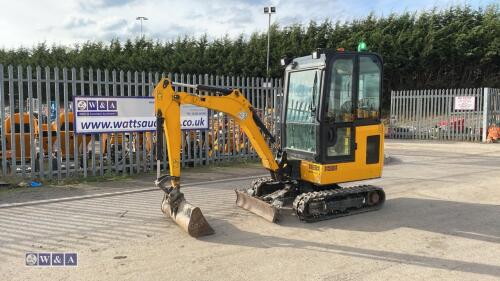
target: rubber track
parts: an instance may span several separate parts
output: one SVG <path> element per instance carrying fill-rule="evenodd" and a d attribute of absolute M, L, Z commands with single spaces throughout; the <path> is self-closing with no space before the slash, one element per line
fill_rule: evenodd
<path fill-rule="evenodd" d="M 381 208 L 385 201 L 385 193 L 381 188 L 369 185 L 365 185 L 359 186 L 331 190 L 312 192 L 303 193 L 296 197 L 293 203 L 293 208 L 300 220 L 308 222 L 313 222 L 331 219 L 377 210 Z M 324 201 L 329 201 L 333 200 L 337 197 L 341 197 L 365 194 L 373 191 L 377 191 L 383 195 L 380 200 L 381 200 L 377 205 L 373 206 L 364 205 L 363 207 L 356 209 L 350 209 L 344 212 L 339 212 L 337 211 L 321 215 L 316 214 L 312 215 L 307 215 L 308 206 L 310 203 Z"/>

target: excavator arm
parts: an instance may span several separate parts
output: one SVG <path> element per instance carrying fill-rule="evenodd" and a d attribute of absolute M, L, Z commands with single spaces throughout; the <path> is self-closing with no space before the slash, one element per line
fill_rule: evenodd
<path fill-rule="evenodd" d="M 219 94 L 214 96 L 202 96 L 185 92 L 175 92 L 170 81 L 165 78 L 156 87 L 154 91 L 155 99 L 155 111 L 158 117 L 163 118 L 163 126 L 167 140 L 167 150 L 169 158 L 170 170 L 170 176 L 175 177 L 180 177 L 180 171 L 181 133 L 180 124 L 180 105 L 185 104 L 189 104 L 210 109 L 228 114 L 238 123 L 245 133 L 259 157 L 261 158 L 263 166 L 269 170 L 274 172 L 279 169 L 278 164 L 271 149 L 268 145 L 260 130 L 274 143 L 274 138 L 263 124 L 250 103 L 238 89 L 229 89 L 219 88 L 201 85 L 192 85 L 196 90 L 211 92 Z"/>
<path fill-rule="evenodd" d="M 169 79 L 163 78 L 154 89 L 155 109 L 157 120 L 157 162 L 161 159 L 163 145 L 161 136 L 165 134 L 167 141 L 167 149 L 170 174 L 166 176 L 160 176 L 160 166 L 158 162 L 156 185 L 166 192 L 162 207 L 163 212 L 169 215 L 186 231 L 192 236 L 196 237 L 213 233 L 213 231 L 198 208 L 188 204 L 180 190 L 180 165 L 181 141 L 180 108 L 181 104 L 190 104 L 226 113 L 236 121 L 245 133 L 262 162 L 263 166 L 270 171 L 272 175 L 279 173 L 280 167 L 271 149 L 266 141 L 266 136 L 272 144 L 276 142 L 263 123 L 250 103 L 238 89 L 230 89 L 201 85 L 178 84 L 181 86 L 193 88 L 196 92 L 205 91 L 213 95 L 202 95 L 183 92 L 175 92 L 172 83 Z"/>

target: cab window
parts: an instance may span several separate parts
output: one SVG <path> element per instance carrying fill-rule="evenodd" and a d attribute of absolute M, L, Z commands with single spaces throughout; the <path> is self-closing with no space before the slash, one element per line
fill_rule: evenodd
<path fill-rule="evenodd" d="M 353 115 L 352 92 L 354 64 L 354 60 L 351 58 L 339 58 L 334 61 L 331 72 L 330 83 L 330 91 L 328 101 L 326 114 L 327 118 L 332 119 L 336 122 L 349 122 L 353 121 Z"/>
<path fill-rule="evenodd" d="M 335 132 L 337 141 L 334 144 L 327 147 L 327 156 L 329 157 L 340 156 L 346 156 L 351 154 L 351 145 L 352 137 L 351 128 L 349 127 L 339 127 L 341 128 L 336 128 Z"/>
<path fill-rule="evenodd" d="M 319 74 L 317 70 L 305 70 L 305 71 L 290 72 L 288 79 L 288 94 L 286 110 L 286 122 L 287 126 L 286 135 L 286 147 L 290 149 L 314 153 L 316 150 L 316 135 L 315 116 L 317 105 L 320 82 Z"/>
<path fill-rule="evenodd" d="M 381 83 L 381 67 L 378 61 L 374 57 L 368 56 L 360 56 L 359 61 L 359 85 L 357 118 L 362 119 L 371 118 L 375 119 L 379 118 L 380 106 L 380 97 L 381 91 L 380 87 Z"/>
<path fill-rule="evenodd" d="M 314 122 L 314 118 L 316 109 L 316 102 L 318 99 L 318 88 L 319 84 L 318 79 L 318 75 L 316 69 L 307 71 L 291 72 L 289 78 L 287 112 L 287 121 L 296 122 L 309 123 Z"/>

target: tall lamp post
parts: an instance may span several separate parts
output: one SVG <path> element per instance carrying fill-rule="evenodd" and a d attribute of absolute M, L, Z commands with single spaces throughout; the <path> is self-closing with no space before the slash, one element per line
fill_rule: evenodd
<path fill-rule="evenodd" d="M 143 16 L 139 16 L 135 19 L 138 20 L 140 20 L 140 29 L 141 39 L 143 36 L 143 21 L 148 20 L 148 18 Z"/>
<path fill-rule="evenodd" d="M 272 14 L 276 13 L 276 7 L 270 6 L 268 7 L 264 7 L 264 13 L 269 15 L 268 26 L 268 31 L 267 50 L 267 60 L 266 71 L 268 78 L 269 76 L 269 68 L 270 50 L 270 30 L 271 18 L 271 14 Z"/>

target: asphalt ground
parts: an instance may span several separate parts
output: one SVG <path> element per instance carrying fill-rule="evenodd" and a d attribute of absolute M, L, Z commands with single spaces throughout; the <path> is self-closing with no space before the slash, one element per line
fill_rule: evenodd
<path fill-rule="evenodd" d="M 200 207 L 216 234 L 198 239 L 191 238 L 160 211 L 162 193 L 152 187 L 153 174 L 131 179 L 81 184 L 63 187 L 26 188 L 0 192 L 0 280 L 325 280 L 500 280 L 500 145 L 399 141 L 386 141 L 386 152 L 389 157 L 382 178 L 366 182 L 383 187 L 387 195 L 387 202 L 381 210 L 312 224 L 299 222 L 293 215 L 284 215 L 278 224 L 273 224 L 235 206 L 234 188 L 246 186 L 255 178 L 266 173 L 257 165 L 188 169 L 183 172 L 184 193 L 191 203 Z M 30 267 L 25 265 L 26 252 L 77 252 L 78 267 Z"/>

